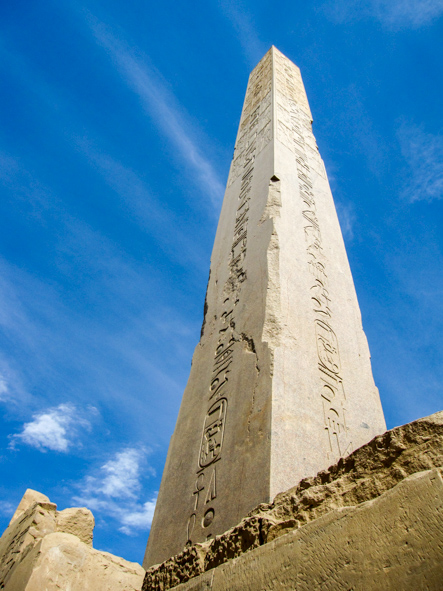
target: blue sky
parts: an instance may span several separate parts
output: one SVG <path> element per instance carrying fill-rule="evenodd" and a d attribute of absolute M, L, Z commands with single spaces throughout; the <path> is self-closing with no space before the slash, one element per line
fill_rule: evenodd
<path fill-rule="evenodd" d="M 92 509 L 96 518 L 95 547 L 141 562 L 169 441 L 200 332 L 210 256 L 249 72 L 273 43 L 301 68 L 314 120 L 314 132 L 327 169 L 342 227 L 373 360 L 373 369 L 389 428 L 442 409 L 443 185 L 442 76 L 443 0 L 231 1 L 180 2 L 50 1 L 14 0 L 0 6 L 0 63 L 2 94 L 0 133 L 0 446 L 0 528 L 4 529 L 27 486 L 42 491 L 62 508 L 82 504 Z"/>

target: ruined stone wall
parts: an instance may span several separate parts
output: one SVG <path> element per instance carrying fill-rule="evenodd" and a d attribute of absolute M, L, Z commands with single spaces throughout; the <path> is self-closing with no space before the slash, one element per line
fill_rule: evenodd
<path fill-rule="evenodd" d="M 106 552 L 100 552 L 92 547 L 94 520 L 92 513 L 84 508 L 71 508 L 57 512 L 57 506 L 41 493 L 28 489 L 25 494 L 10 523 L 0 540 L 0 589 L 10 591 L 139 591 L 143 582 L 144 571 L 140 565 L 130 562 Z"/>

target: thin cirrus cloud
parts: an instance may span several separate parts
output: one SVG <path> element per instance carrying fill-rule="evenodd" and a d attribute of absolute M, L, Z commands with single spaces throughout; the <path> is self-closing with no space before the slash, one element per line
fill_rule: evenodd
<path fill-rule="evenodd" d="M 10 516 L 14 514 L 16 507 L 13 503 L 6 501 L 0 501 L 0 515 L 3 516 L 10 518 Z"/>
<path fill-rule="evenodd" d="M 236 33 L 245 55 L 251 67 L 255 67 L 260 59 L 262 58 L 268 48 L 260 40 L 254 26 L 253 20 L 248 11 L 243 8 L 239 3 L 231 0 L 220 0 L 219 7 L 222 12 L 231 23 Z"/>
<path fill-rule="evenodd" d="M 4 400 L 6 397 L 9 391 L 8 383 L 3 375 L 0 375 L 0 400 Z"/>
<path fill-rule="evenodd" d="M 162 338 L 158 317 L 163 315 L 155 308 L 146 308 L 145 302 L 154 286 L 146 285 L 146 279 L 120 260 L 117 253 L 106 251 L 106 243 L 100 245 L 96 236 L 81 229 L 77 232 L 68 230 L 63 233 L 66 240 L 65 248 L 72 251 L 74 258 L 78 258 L 77 235 L 82 244 L 91 242 L 91 249 L 98 255 L 86 261 L 84 266 L 88 273 L 100 278 L 100 284 L 92 283 L 110 319 L 103 323 L 91 322 L 90 318 L 81 311 L 68 308 L 55 287 L 48 285 L 0 259 L 0 327 L 7 336 L 11 352 L 1 354 L 0 367 L 8 392 L 4 394 L 4 402 L 12 403 L 16 412 L 27 415 L 27 408 L 36 404 L 52 407 L 65 380 L 64 371 L 74 372 L 78 379 L 69 382 L 69 394 L 81 407 L 85 402 L 85 390 L 93 388 L 97 402 L 115 413 L 118 407 L 121 419 L 121 388 L 129 389 L 127 375 L 131 375 L 133 394 L 127 393 L 127 402 L 124 406 L 128 421 L 139 421 L 140 413 L 133 410 L 142 404 L 137 394 L 141 382 L 155 388 L 163 388 L 168 396 L 178 396 L 182 388 L 176 375 L 167 373 L 163 367 L 143 353 L 151 342 L 160 343 Z M 17 436 L 13 441 L 27 443 L 43 441 L 37 437 L 31 437 L 37 425 L 31 425 L 22 436 Z M 39 420 L 38 429 L 49 422 L 57 429 L 52 419 L 64 428 L 64 420 L 57 414 Z M 191 329 L 177 313 L 174 317 L 176 330 L 182 329 L 186 337 Z M 45 383 L 44 401 L 30 394 L 33 385 Z M 60 440 L 53 439 L 52 449 L 65 448 L 62 432 Z M 164 316 L 169 317 L 167 310 L 163 308 Z M 105 302 L 100 294 L 106 294 Z"/>
<path fill-rule="evenodd" d="M 162 244 L 169 256 L 175 260 L 203 268 L 204 264 L 201 253 L 193 240 L 181 230 L 179 222 L 171 211 L 164 209 L 152 195 L 149 189 L 139 176 L 132 170 L 101 149 L 92 141 L 86 137 L 73 137 L 74 144 L 85 157 L 93 169 L 99 173 L 104 181 L 120 198 L 126 209 L 144 231 L 154 235 L 157 241 Z M 165 232 L 164 228 L 168 228 L 170 232 Z"/>
<path fill-rule="evenodd" d="M 402 154 L 408 166 L 408 171 L 402 193 L 403 197 L 409 202 L 422 201 L 430 201 L 443 198 L 443 136 L 425 132 L 423 128 L 415 125 L 402 124 L 398 132 L 398 137 Z"/>
<path fill-rule="evenodd" d="M 343 236 L 348 243 L 354 238 L 354 228 L 356 217 L 352 205 L 337 201 L 336 204 L 336 209 L 340 224 L 341 229 Z"/>
<path fill-rule="evenodd" d="M 118 530 L 127 535 L 130 535 L 134 529 L 139 529 L 146 530 L 150 528 L 152 521 L 156 504 L 156 496 L 153 496 L 151 500 L 146 502 L 140 506 L 134 506 L 131 510 L 120 513 L 120 520 L 122 524 Z"/>
<path fill-rule="evenodd" d="M 90 430 L 92 424 L 83 417 L 81 411 L 74 405 L 70 403 L 61 404 L 57 407 L 48 409 L 34 415 L 32 421 L 25 423 L 21 432 L 12 436 L 11 439 L 10 447 L 14 448 L 20 443 L 36 448 L 41 451 L 47 451 L 68 452 L 74 442 L 78 447 L 79 443 L 78 436 L 80 431 L 85 430 Z"/>
<path fill-rule="evenodd" d="M 137 399 L 137 387 L 142 380 L 174 397 L 178 396 L 182 388 L 177 377 L 143 353 L 160 332 L 148 328 L 158 317 L 171 318 L 171 310 L 155 311 L 146 306 L 153 293 L 166 290 L 161 272 L 145 261 L 142 269 L 113 241 L 81 219 L 52 187 L 40 182 L 34 173 L 29 172 L 23 158 L 0 152 L 0 183 L 21 207 L 24 219 L 44 219 L 48 227 L 53 227 L 50 258 L 44 257 L 57 279 L 49 282 L 33 276 L 20 267 L 0 260 L 0 325 L 14 344 L 14 353 L 9 344 L 0 358 L 0 371 L 5 381 L 0 391 L 0 400 L 15 403 L 15 409 L 29 421 L 28 409 L 37 403 L 31 386 L 49 374 L 53 380 L 50 388 L 45 383 L 43 407 L 55 406 L 64 370 L 79 372 L 81 385 L 70 382 L 69 398 L 81 404 L 85 397 L 85 388 L 94 387 L 95 394 L 107 407 L 120 408 L 120 388 L 128 389 L 124 376 L 133 375 L 133 397 Z M 52 124 L 69 144 L 84 155 L 90 165 L 99 172 L 149 231 L 146 220 L 155 228 L 167 226 L 175 240 L 163 239 L 175 244 L 174 259 L 179 248 L 182 253 L 179 258 L 200 266 L 201 256 L 188 243 L 171 216 L 149 196 L 149 189 L 132 169 L 124 166 L 102 149 L 101 142 L 84 139 L 80 144 L 77 137 L 81 119 L 76 109 L 71 110 L 69 99 L 62 96 L 51 86 L 24 60 L 18 60 L 24 84 L 28 82 L 27 74 L 31 72 L 31 88 L 40 100 L 39 105 L 52 112 L 54 102 L 58 105 Z M 99 307 L 106 319 L 105 323 L 91 322 L 84 310 L 71 310 L 71 304 L 64 296 L 63 278 L 67 277 L 75 283 L 77 275 L 95 279 L 84 283 L 81 292 L 81 299 Z M 185 318 L 174 313 L 175 325 L 188 331 L 189 325 Z M 139 413 L 127 410 L 138 421 Z M 138 398 L 128 410 L 141 404 Z M 110 369 L 109 359 L 117 359 Z M 109 380 L 110 371 L 114 379 Z"/>
<path fill-rule="evenodd" d="M 115 453 L 113 457 L 103 464 L 98 471 L 98 476 L 89 476 L 77 486 L 82 492 L 81 496 L 74 496 L 72 500 L 76 503 L 85 504 L 94 511 L 107 518 L 111 517 L 119 523 L 119 531 L 129 536 L 136 529 L 148 530 L 152 521 L 156 500 L 156 494 L 151 495 L 151 499 L 142 503 L 140 499 L 140 493 L 142 489 L 142 475 L 155 475 L 154 470 L 146 463 L 150 450 L 142 447 L 141 448 L 129 447 Z"/>
<path fill-rule="evenodd" d="M 146 455 L 146 451 L 133 448 L 129 448 L 117 453 L 114 458 L 105 463 L 101 468 L 102 477 L 98 480 L 94 477 L 90 477 L 87 481 L 87 490 L 93 490 L 102 494 L 107 497 L 118 498 L 135 498 L 140 488 L 140 466 Z"/>
<path fill-rule="evenodd" d="M 181 158 L 197 177 L 199 187 L 210 197 L 215 213 L 219 208 L 224 192 L 224 185 L 211 162 L 202 153 L 195 139 L 198 135 L 174 96 L 165 86 L 158 75 L 142 59 L 135 57 L 125 44 L 114 36 L 105 25 L 89 14 L 86 19 L 98 44 L 106 50 L 127 85 L 139 96 L 146 111 L 152 118 L 162 134 L 168 138 L 177 150 Z"/>
<path fill-rule="evenodd" d="M 168 256 L 176 260 L 199 267 L 203 265 L 201 254 L 195 245 L 195 241 L 190 240 L 180 228 L 180 223 L 160 203 L 137 173 L 129 168 L 109 153 L 102 138 L 98 137 L 90 130 L 85 131 L 85 125 L 78 107 L 59 88 L 55 88 L 40 75 L 38 69 L 21 57 L 17 51 L 0 46 L 0 55 L 4 56 L 3 62 L 26 89 L 30 89 L 40 102 L 39 112 L 42 113 L 41 106 L 46 110 L 52 133 L 60 136 L 62 141 L 82 155 L 88 164 L 102 179 L 109 188 L 117 195 L 129 216 L 145 233 L 153 235 L 166 249 Z M 23 170 L 23 164 L 5 153 L 0 153 L 0 181 L 14 190 L 18 177 L 31 176 Z M 205 169 L 204 162 L 201 166 L 202 175 L 206 170 L 209 184 L 215 173 L 211 173 L 209 163 Z M 220 183 L 214 188 L 214 198 L 223 188 Z M 171 232 L 164 232 L 165 227 L 169 228 Z M 33 201 L 37 192 L 34 187 Z M 42 193 L 42 201 L 46 197 Z M 24 192 L 21 186 L 20 193 Z"/>
<path fill-rule="evenodd" d="M 8 411 L 12 411 L 16 410 L 19 404 L 22 408 L 29 402 L 30 397 L 24 385 L 19 372 L 13 366 L 15 365 L 10 361 L 17 361 L 13 353 L 0 351 L 0 401 Z M 0 280 L 0 306 L 3 302 L 2 292 L 4 287 Z M 0 317 L 0 327 L 3 328 L 3 323 Z M 10 358 L 7 357 L 9 353 Z"/>
<path fill-rule="evenodd" d="M 439 0 L 340 0 L 332 4 L 328 3 L 323 6 L 325 13 L 333 20 L 340 23 L 358 20 L 365 18 L 372 18 L 378 20 L 386 29 L 418 28 L 433 22 L 443 14 L 443 2 Z"/>
<path fill-rule="evenodd" d="M 93 387 L 97 400 L 111 409 L 120 408 L 121 388 L 128 389 L 128 374 L 132 378 L 133 405 L 127 405 L 127 414 L 135 418 L 140 415 L 133 410 L 135 404 L 141 404 L 136 393 L 142 382 L 167 390 L 169 396 L 177 396 L 182 389 L 177 376 L 166 372 L 163 367 L 144 353 L 155 341 L 157 350 L 163 339 L 159 318 L 166 318 L 168 327 L 173 317 L 175 330 L 181 330 L 186 338 L 192 333 L 185 317 L 170 310 L 166 301 L 159 308 L 151 302 L 151 294 L 165 289 L 161 275 L 145 261 L 142 268 L 115 244 L 83 221 L 72 216 L 54 191 L 28 172 L 18 159 L 4 156 L 0 174 L 0 181 L 25 205 L 23 211 L 27 217 L 44 218 L 49 227 L 57 228 L 50 249 L 55 258 L 49 258 L 48 263 L 51 268 L 51 281 L 36 277 L 19 266 L 0 259 L 0 326 L 6 345 L 0 353 L 0 399 L 29 421 L 28 411 L 38 402 L 33 392 L 37 383 L 45 384 L 38 404 L 44 408 L 57 406 L 59 392 L 65 381 L 64 372 L 75 372 L 76 380 L 69 380 L 67 395 L 74 403 L 84 404 L 87 390 Z M 79 273 L 81 277 L 95 278 L 82 283 L 80 298 L 83 304 L 78 306 L 77 298 L 66 298 L 65 276 L 75 285 Z M 102 320 L 92 321 L 87 311 L 90 305 L 101 307 Z M 53 448 L 62 449 L 66 443 L 53 439 Z M 31 442 L 31 426 L 22 437 Z"/>

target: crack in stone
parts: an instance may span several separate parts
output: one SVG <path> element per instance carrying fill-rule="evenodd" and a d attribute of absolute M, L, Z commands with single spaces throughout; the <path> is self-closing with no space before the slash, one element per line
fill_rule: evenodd
<path fill-rule="evenodd" d="M 267 202 L 261 219 L 259 223 L 261 224 L 269 220 L 272 225 L 272 230 L 267 251 L 267 262 L 268 282 L 266 296 L 265 321 L 263 326 L 262 341 L 268 344 L 270 356 L 270 375 L 272 379 L 274 371 L 274 349 L 279 346 L 282 331 L 281 320 L 281 306 L 280 271 L 279 267 L 280 263 L 280 248 L 278 232 L 278 220 L 280 217 L 282 204 L 281 197 L 281 181 L 274 173 L 269 182 Z"/>

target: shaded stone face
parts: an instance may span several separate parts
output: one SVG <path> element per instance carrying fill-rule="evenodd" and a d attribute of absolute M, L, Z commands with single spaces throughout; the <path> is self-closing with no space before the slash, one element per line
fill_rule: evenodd
<path fill-rule="evenodd" d="M 311 128 L 311 115 L 299 69 L 276 49 L 272 47 L 250 76 L 223 205 L 213 249 L 202 336 L 194 354 L 192 368 L 170 445 L 144 563 L 145 568 L 180 552 L 186 544 L 204 542 L 238 523 L 252 508 L 332 464 L 386 429 L 377 388 L 373 381 L 368 348 L 348 261 L 326 174 Z"/>

